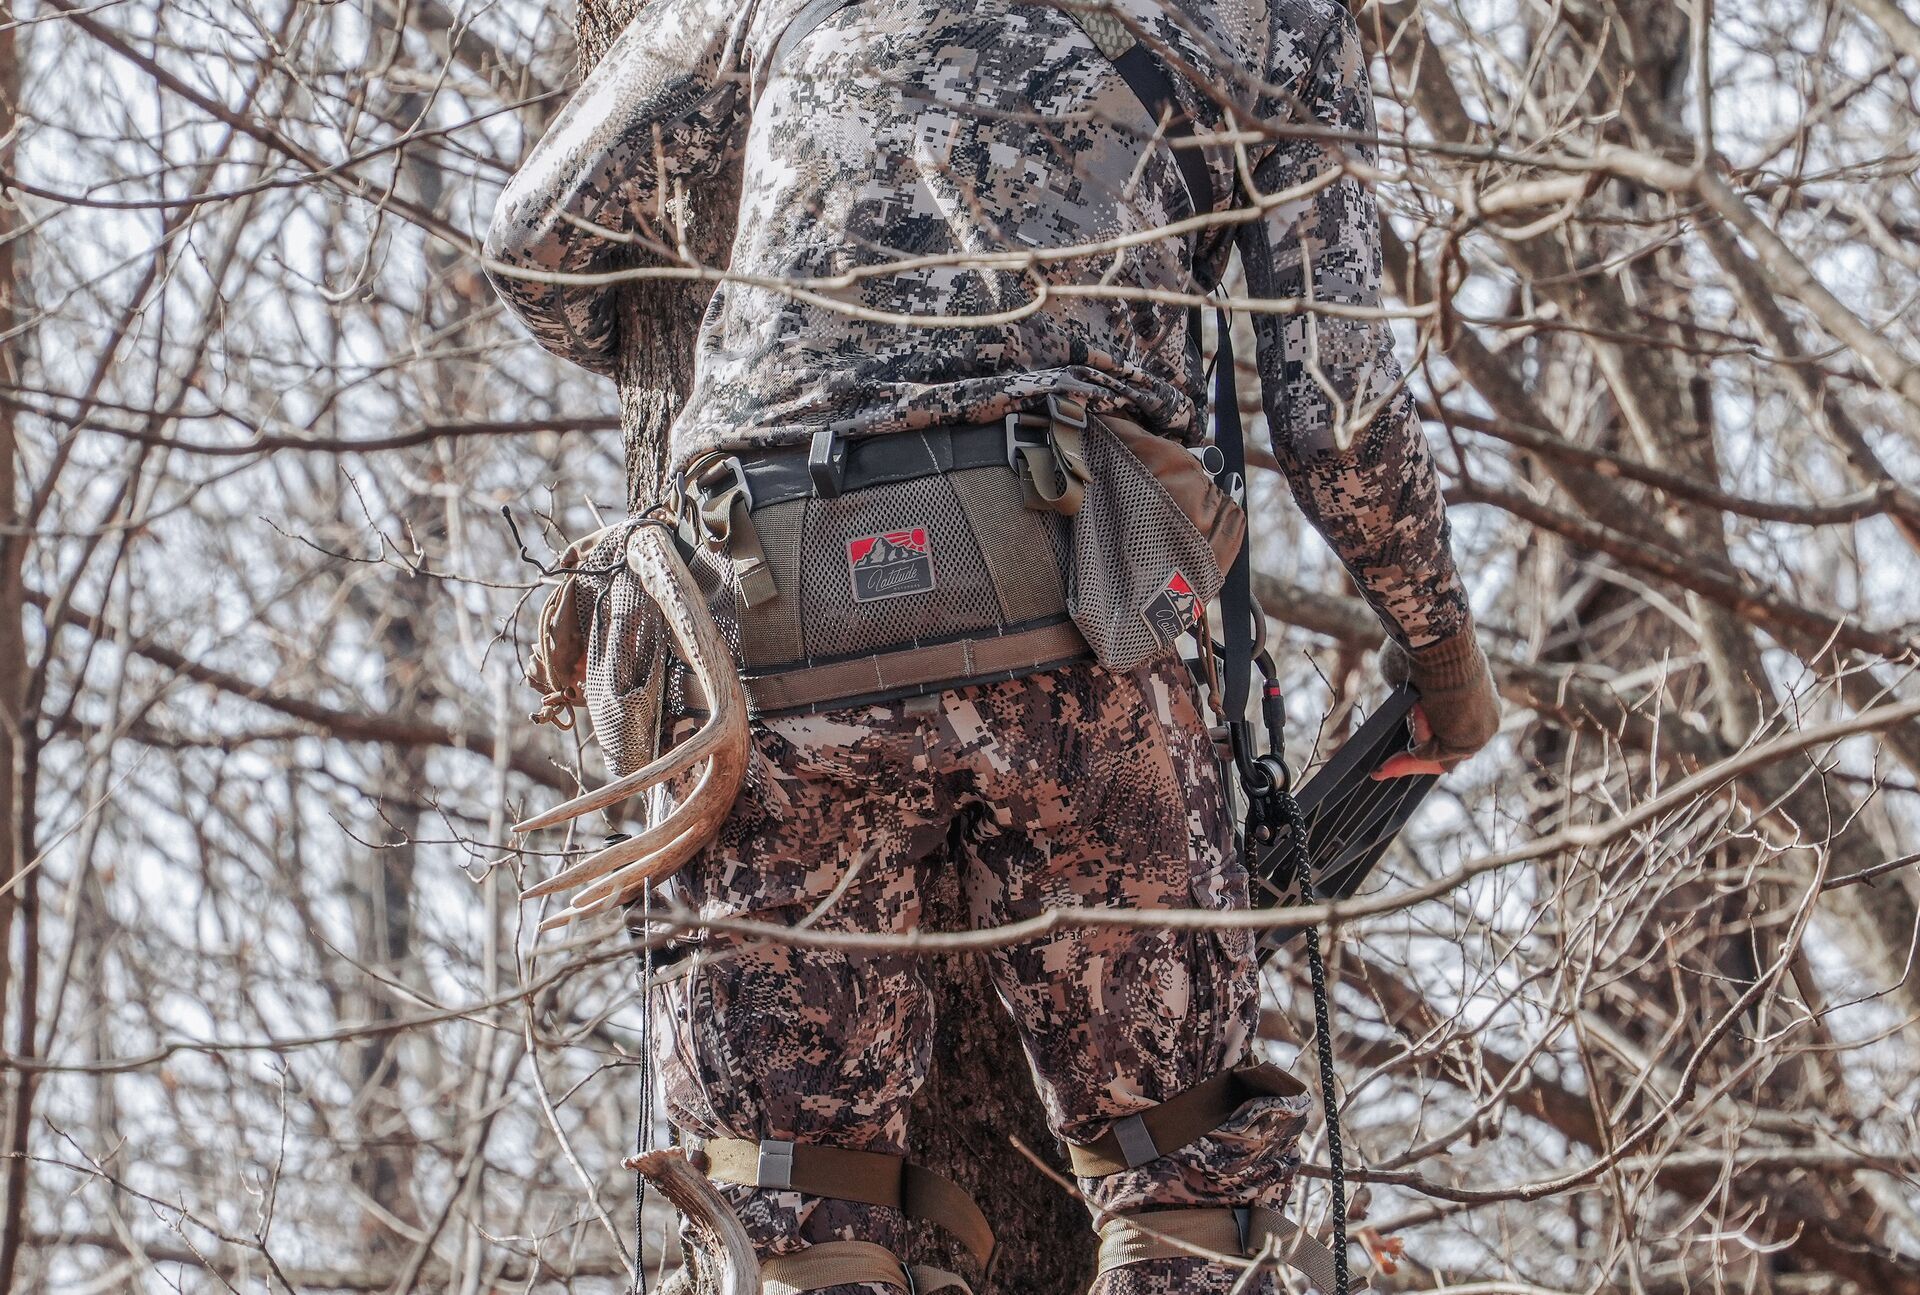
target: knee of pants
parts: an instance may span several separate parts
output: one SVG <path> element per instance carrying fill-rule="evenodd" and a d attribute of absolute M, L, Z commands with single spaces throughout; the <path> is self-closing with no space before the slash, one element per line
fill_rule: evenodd
<path fill-rule="evenodd" d="M 1256 1205 L 1278 1207 L 1289 1190 L 1300 1163 L 1298 1144 L 1306 1125 L 1310 1099 L 1304 1089 L 1296 1094 L 1261 1095 L 1247 1099 L 1211 1132 L 1139 1166 L 1099 1178 L 1081 1177 L 1078 1181 L 1091 1206 L 1103 1213 L 1129 1213 L 1147 1209 Z"/>
<path fill-rule="evenodd" d="M 677 1127 L 703 1137 L 782 1138 L 892 1154 L 904 1154 L 908 1110 L 931 1060 L 932 1000 L 919 968 L 910 958 L 850 958 L 816 949 L 800 960 L 788 946 L 742 944 L 703 951 L 690 959 L 685 973 L 656 992 L 655 1021 L 662 1081 L 668 1112 Z"/>

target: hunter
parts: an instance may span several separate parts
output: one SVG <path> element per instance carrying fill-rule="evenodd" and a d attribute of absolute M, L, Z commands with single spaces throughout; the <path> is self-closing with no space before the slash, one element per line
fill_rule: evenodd
<path fill-rule="evenodd" d="M 701 916 L 897 934 L 914 928 L 926 869 L 956 867 L 976 925 L 999 926 L 1059 908 L 1238 909 L 1250 899 L 1201 684 L 1170 641 L 1184 627 L 1206 640 L 1206 603 L 1222 582 L 1165 501 L 1210 435 L 1200 333 L 1190 310 L 1240 254 L 1271 448 L 1297 501 L 1382 620 L 1401 668 L 1421 690 L 1425 742 L 1401 768 L 1436 772 L 1491 740 L 1499 711 L 1454 560 L 1437 476 L 1381 310 L 1371 94 L 1360 33 L 1338 0 L 1117 0 L 1084 6 L 985 0 L 650 0 L 555 120 L 502 196 L 485 246 L 498 293 L 549 351 L 609 376 L 621 351 L 617 270 L 680 263 L 674 228 L 680 197 L 740 176 L 730 258 L 701 323 L 693 385 L 672 426 L 664 476 L 711 614 L 726 630 L 752 706 L 750 765 L 719 833 L 666 885 Z M 1293 1179 L 1308 1106 L 1303 1086 L 1253 1058 L 1259 987 L 1249 933 L 1147 927 L 1062 929 L 991 955 L 1043 1102 L 1101 1227 L 1098 1295 L 1228 1294 L 1245 1266 L 1197 1257 L 1164 1238 L 1212 1238 L 1211 1251 L 1256 1253 Z M 906 951 L 851 955 L 710 935 L 656 999 L 667 1109 L 751 1234 L 769 1291 L 928 1292 L 950 1278 L 902 1270 L 909 1214 L 933 1215 L 983 1261 L 992 1244 L 976 1208 L 942 1181 L 904 1164 L 910 1106 L 929 1064 L 934 1009 L 920 963 Z M 665 686 L 670 731 L 704 703 L 683 675 Z"/>

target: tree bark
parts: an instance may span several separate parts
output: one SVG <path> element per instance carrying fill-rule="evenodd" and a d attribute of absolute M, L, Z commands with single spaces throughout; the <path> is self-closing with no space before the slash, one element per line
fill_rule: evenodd
<path fill-rule="evenodd" d="M 26 872 L 33 857 L 36 735 L 26 704 L 28 669 L 25 652 L 23 569 L 29 542 L 19 501 L 16 408 L 0 405 L 0 879 L 6 883 L 0 902 L 0 1019 L 14 1022 L 10 1045 L 24 1055 L 34 1054 L 38 977 L 38 885 Z M 24 1236 L 28 1146 L 35 1075 L 23 1069 L 9 1077 L 3 1137 L 8 1156 L 4 1195 L 0 1197 L 0 1290 L 11 1290 Z M 0 169 L 10 174 L 20 129 L 18 103 L 22 83 L 14 8 L 9 4 L 0 21 Z M 12 336 L 19 317 L 19 274 L 16 265 L 18 210 L 11 198 L 0 199 L 0 333 Z M 19 386 L 20 342 L 0 348 L 0 380 L 10 389 Z M 16 973 L 9 958 L 17 947 L 22 961 Z M 8 1011 L 10 995 L 18 1013 Z"/>
<path fill-rule="evenodd" d="M 1084 1208 L 1015 1148 L 1014 1138 L 1061 1167 L 1063 1160 L 1048 1132 L 1013 1025 L 992 987 L 983 957 L 931 960 L 927 969 L 934 986 L 939 1025 L 931 1078 L 916 1099 L 912 1140 L 913 1158 L 972 1191 L 993 1226 L 999 1244 L 991 1274 L 974 1288 L 978 1295 L 1067 1295 L 1084 1289 L 1091 1277 L 1094 1240 Z M 620 308 L 622 351 L 617 382 L 621 404 L 629 505 L 637 511 L 662 499 L 666 435 L 691 386 L 697 327 L 711 290 L 701 283 L 648 282 L 626 288 Z M 706 193 L 693 195 L 690 217 L 694 247 L 708 264 L 725 264 L 739 174 L 737 165 Z M 591 66 L 641 6 L 636 0 L 581 0 L 577 28 L 583 64 Z M 927 925 L 954 929 L 965 922 L 964 907 L 948 872 L 926 900 Z M 965 1273 L 964 1255 L 936 1232 L 922 1235 L 916 1256 Z"/>

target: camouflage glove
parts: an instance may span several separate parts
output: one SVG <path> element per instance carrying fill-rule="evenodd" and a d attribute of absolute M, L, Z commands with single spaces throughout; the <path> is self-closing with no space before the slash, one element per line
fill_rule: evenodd
<path fill-rule="evenodd" d="M 1462 762 L 1486 745 L 1499 729 L 1501 708 L 1486 659 L 1471 624 L 1449 637 L 1411 651 L 1390 638 L 1381 651 L 1382 676 L 1393 685 L 1411 682 L 1420 692 L 1419 711 L 1423 712 L 1428 732 L 1409 754 L 1414 761 L 1432 761 L 1444 768 Z"/>

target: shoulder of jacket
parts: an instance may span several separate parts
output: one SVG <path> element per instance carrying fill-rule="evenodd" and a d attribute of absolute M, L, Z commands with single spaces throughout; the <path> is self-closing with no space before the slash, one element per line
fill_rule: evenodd
<path fill-rule="evenodd" d="M 1290 47 L 1299 57 L 1311 58 L 1332 33 L 1354 30 L 1354 21 L 1345 3 L 1340 0 L 1269 0 L 1269 11 L 1277 50 Z"/>

